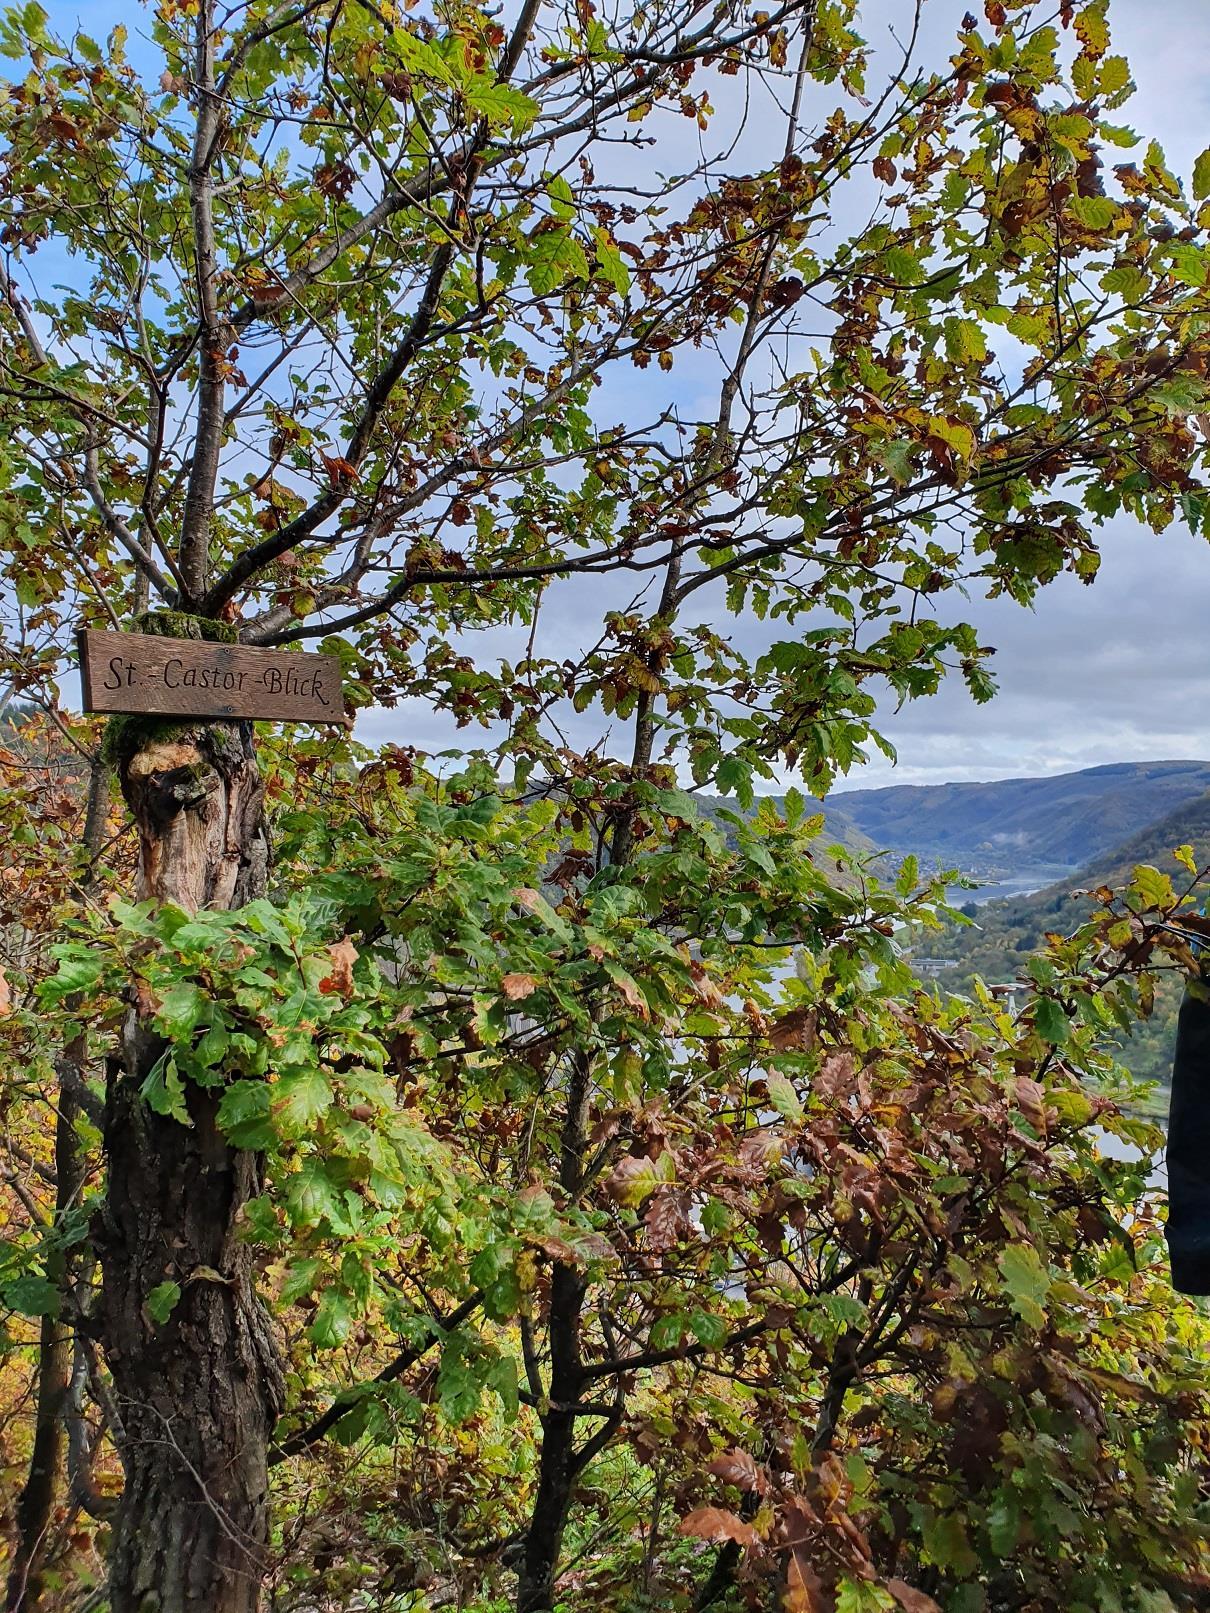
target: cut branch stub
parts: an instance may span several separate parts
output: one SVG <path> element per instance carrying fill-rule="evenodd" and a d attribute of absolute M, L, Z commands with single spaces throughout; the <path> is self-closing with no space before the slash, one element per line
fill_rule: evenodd
<path fill-rule="evenodd" d="M 174 902 L 189 911 L 236 908 L 263 893 L 269 858 L 267 833 L 263 817 L 263 786 L 256 766 L 251 727 L 245 724 L 181 727 L 170 739 L 147 738 L 117 760 L 119 778 L 138 831 L 140 844 L 138 883 L 140 897 Z"/>

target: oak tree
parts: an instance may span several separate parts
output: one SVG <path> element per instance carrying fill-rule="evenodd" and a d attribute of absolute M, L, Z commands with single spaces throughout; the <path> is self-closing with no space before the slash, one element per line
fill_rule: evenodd
<path fill-rule="evenodd" d="M 500 1339 L 461 1325 L 480 1307 L 494 1328 L 515 1324 L 539 1435 L 516 1605 L 548 1609 L 582 1475 L 629 1428 L 631 1375 L 727 1351 L 738 1383 L 788 1369 L 781 1296 L 757 1286 L 731 1324 L 710 1309 L 750 1250 L 695 1245 L 708 1180 L 769 1246 L 824 1239 L 838 1262 L 789 1279 L 831 1314 L 827 1375 L 807 1458 L 776 1468 L 777 1433 L 722 1477 L 775 1514 L 691 1526 L 784 1576 L 791 1607 L 849 1594 L 805 1546 L 857 1481 L 828 1465 L 845 1398 L 950 1297 L 955 1249 L 988 1204 L 968 1187 L 929 1213 L 893 1128 L 925 1125 L 961 1175 L 970 1114 L 996 1136 L 994 1182 L 1039 1168 L 994 1080 L 1009 1054 L 949 1050 L 949 1029 L 843 1017 L 899 908 L 803 874 L 801 831 L 764 827 L 732 854 L 691 823 L 666 769 L 751 807 L 756 781 L 796 768 L 818 794 L 873 741 L 874 690 L 925 696 L 952 665 L 986 699 L 988 649 L 948 602 L 972 582 L 1024 602 L 1061 571 L 1095 577 L 1098 524 L 1124 510 L 1152 526 L 1204 522 L 1205 163 L 1186 192 L 1158 149 L 1115 121 L 1132 88 L 1100 0 L 1042 17 L 1006 0 L 964 20 L 948 59 L 920 60 L 917 14 L 872 54 L 854 0 L 621 8 L 527 0 L 517 12 L 343 0 L 154 6 L 138 39 L 63 31 L 35 1 L 6 16 L 0 333 L 6 675 L 54 715 L 72 625 L 113 626 L 340 653 L 353 707 L 412 699 L 491 732 L 493 758 L 397 807 L 416 847 L 357 868 L 354 894 L 288 907 L 250 725 L 115 723 L 103 740 L 138 838 L 134 899 L 64 959 L 48 990 L 104 1061 L 104 1186 L 88 1231 L 102 1280 L 75 1323 L 100 1342 L 124 1477 L 107 1574 L 114 1609 L 255 1609 L 269 1563 L 268 1464 L 293 1377 L 271 1304 L 321 1291 L 310 1343 L 343 1343 L 392 1239 L 415 1254 L 416 1291 L 451 1303 L 388 1313 L 408 1342 L 383 1381 L 394 1385 L 438 1332 L 451 1410 L 463 1367 L 514 1397 Z M 425 1144 L 381 1070 L 388 1050 L 447 1082 L 490 1080 L 532 1118 L 503 1201 Z M 1016 1206 L 976 1223 L 1009 1311 L 969 1298 L 992 1355 L 1036 1319 L 1051 1280 L 997 1237 Z M 828 1128 L 793 1085 L 810 1076 L 816 1106 L 887 1108 L 872 1200 L 829 1173 Z M 817 959 L 781 1011 L 755 997 L 745 1032 L 730 1005 L 736 983 L 796 947 Z M 894 1597 L 905 1524 L 877 1544 L 847 1535 L 845 1573 Z M 922 1564 L 984 1574 L 982 1547 L 957 1545 L 943 1496 L 927 1504 Z M 1040 1087 L 1061 1042 L 1057 983 L 1017 1072 Z M 670 1306 L 658 1268 L 685 1241 L 700 1263 L 692 1308 Z M 291 1254 L 287 1288 L 275 1290 L 264 1256 L 283 1226 L 343 1253 Z M 415 934 L 412 915 L 462 861 L 477 884 Z M 545 622 L 605 600 L 576 648 L 543 650 Z M 593 1262 L 618 1260 L 632 1281 L 635 1315 L 599 1299 Z M 923 1241 L 881 1243 L 844 1226 L 888 1214 L 924 1223 Z M 567 712 L 609 718 L 613 740 L 576 749 L 563 736 Z M 647 1205 L 650 1249 L 628 1223 L 606 1255 L 603 1192 L 624 1217 Z M 519 960 L 493 983 L 489 953 L 520 925 Z M 1053 1235 L 1072 1262 L 1095 1234 L 1088 1218 Z M 874 1050 L 914 1096 L 881 1099 Z M 498 666 L 478 648 L 490 628 L 518 645 Z M 666 1125 L 695 1127 L 681 1177 Z M 333 847 L 306 870 L 316 891 L 341 860 Z M 543 958 L 564 971 L 539 1015 Z M 1031 1086 L 1033 1144 L 1051 1124 Z M 693 994 L 715 1028 L 685 1026 Z M 942 1071 L 963 1068 L 954 1115 Z M 797 1180 L 821 1203 L 791 1213 Z M 769 1105 L 790 1128 L 764 1143 Z"/>

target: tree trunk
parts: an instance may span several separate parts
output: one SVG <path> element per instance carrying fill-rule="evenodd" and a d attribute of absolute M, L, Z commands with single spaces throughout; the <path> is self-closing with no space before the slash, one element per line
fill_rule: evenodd
<path fill-rule="evenodd" d="M 552 1365 L 550 1384 L 551 1409 L 542 1418 L 542 1440 L 537 1490 L 525 1539 L 516 1600 L 517 1613 L 546 1613 L 551 1608 L 561 1546 L 578 1470 L 574 1441 L 577 1419 L 575 1411 L 558 1409 L 577 1400 L 581 1387 L 578 1345 L 580 1316 L 585 1292 L 583 1280 L 570 1268 L 558 1264 L 552 1275 L 551 1305 Z"/>
<path fill-rule="evenodd" d="M 6 1606 L 10 1613 L 25 1613 L 39 1605 L 42 1592 L 42 1566 L 49 1535 L 64 1446 L 64 1426 L 70 1377 L 72 1336 L 66 1315 L 48 1315 L 42 1317 L 38 1361 L 34 1439 L 27 1478 L 16 1504 L 17 1540 L 6 1586 Z M 59 1093 L 55 1151 L 57 1168 L 56 1217 L 72 1204 L 78 1184 L 68 1175 L 68 1163 L 75 1158 L 75 1105 L 65 1086 Z M 64 1294 L 68 1264 L 64 1250 L 56 1249 L 47 1257 L 46 1275 Z"/>
<path fill-rule="evenodd" d="M 552 1607 L 560 1550 L 576 1480 L 584 1464 L 584 1455 L 574 1447 L 578 1415 L 574 1408 L 582 1392 L 581 1320 L 588 1285 L 576 1266 L 557 1261 L 552 1268 L 548 1329 L 550 1353 L 549 1408 L 541 1417 L 542 1439 L 537 1490 L 523 1546 L 516 1601 L 517 1613 L 546 1613 Z M 569 1202 L 576 1203 L 583 1186 L 583 1158 L 587 1135 L 591 1065 L 588 1056 L 577 1051 L 572 1058 L 561 1138 L 559 1181 Z"/>
<path fill-rule="evenodd" d="M 107 1194 L 97 1240 L 103 1276 L 102 1335 L 122 1423 L 115 1435 L 126 1474 L 109 1568 L 112 1613 L 253 1613 L 260 1607 L 268 1540 L 267 1449 L 281 1403 L 281 1375 L 269 1322 L 257 1298 L 250 1250 L 240 1239 L 241 1212 L 263 1183 L 260 1157 L 228 1146 L 215 1124 L 220 1094 L 192 1088 L 187 1095 L 190 1126 L 154 1113 L 140 1093 L 163 1048 L 130 1014 L 120 1064 L 109 1080 L 104 1131 L 108 1162 Z M 225 723 L 128 745 L 119 765 L 120 782 L 140 835 L 139 894 L 196 909 L 237 907 L 263 893 L 269 864 L 262 795 L 250 725 Z M 166 1322 L 157 1325 L 145 1306 L 148 1292 L 167 1281 L 180 1285 L 180 1297 Z"/>
<path fill-rule="evenodd" d="M 69 1310 L 75 1261 L 69 1251 L 52 1246 L 45 1275 L 60 1289 L 61 1314 L 42 1316 L 37 1377 L 34 1439 L 27 1478 L 15 1506 L 17 1536 L 6 1587 L 7 1613 L 24 1613 L 39 1606 L 43 1582 L 42 1570 L 64 1451 L 73 1348 L 72 1323 Z M 76 1084 L 84 1081 L 86 1062 L 85 1038 L 81 1037 L 67 1048 L 60 1063 L 55 1144 L 56 1193 L 54 1219 L 57 1232 L 65 1215 L 76 1206 L 83 1187 L 83 1171 L 76 1129 Z M 91 766 L 86 816 L 82 840 L 89 862 L 80 880 L 85 891 L 94 883 L 94 864 L 103 846 L 110 792 L 107 769 L 96 759 Z"/>

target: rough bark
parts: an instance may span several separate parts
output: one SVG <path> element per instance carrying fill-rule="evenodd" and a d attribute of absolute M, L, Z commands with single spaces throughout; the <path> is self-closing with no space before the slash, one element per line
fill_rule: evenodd
<path fill-rule="evenodd" d="M 71 1331 L 66 1316 L 45 1314 L 41 1320 L 37 1376 L 34 1438 L 27 1478 L 16 1504 L 17 1537 L 6 1588 L 6 1607 L 13 1613 L 23 1613 L 40 1605 L 44 1562 L 63 1453 L 64 1428 L 71 1363 Z M 75 1105 L 65 1089 L 60 1094 L 56 1127 L 57 1213 L 74 1197 L 76 1184 L 67 1173 L 68 1159 L 75 1159 Z M 62 1291 L 65 1285 L 66 1259 L 62 1249 L 48 1255 L 46 1275 Z"/>
<path fill-rule="evenodd" d="M 110 1604 L 114 1613 L 250 1613 L 260 1607 L 268 1537 L 267 1450 L 281 1403 L 281 1376 L 269 1323 L 257 1299 L 250 1251 L 240 1238 L 241 1211 L 263 1185 L 260 1157 L 228 1146 L 215 1124 L 219 1094 L 194 1089 L 188 1093 L 189 1127 L 149 1110 L 140 1090 L 163 1050 L 131 1014 L 107 1094 L 104 1131 L 109 1180 L 97 1241 L 103 1276 L 101 1330 L 122 1426 L 115 1433 L 126 1475 L 110 1561 Z M 126 745 L 118 775 L 140 837 L 140 896 L 172 901 L 187 909 L 239 906 L 263 893 L 269 864 L 262 795 L 249 724 L 212 725 Z M 181 1296 L 167 1321 L 158 1326 L 146 1309 L 147 1294 L 165 1281 L 180 1284 Z"/>
<path fill-rule="evenodd" d="M 524 1538 L 516 1601 L 517 1613 L 544 1613 L 551 1608 L 561 1544 L 577 1476 L 584 1465 L 582 1453 L 576 1451 L 575 1436 L 579 1417 L 574 1409 L 583 1387 L 581 1320 L 587 1287 L 582 1273 L 574 1265 L 556 1262 L 552 1268 L 549 1319 L 550 1374 L 548 1410 L 541 1416 L 542 1440 L 537 1489 L 529 1524 Z M 576 1053 L 572 1061 L 561 1140 L 560 1184 L 570 1203 L 577 1199 L 583 1187 L 583 1162 L 589 1110 L 590 1061 L 586 1055 Z"/>

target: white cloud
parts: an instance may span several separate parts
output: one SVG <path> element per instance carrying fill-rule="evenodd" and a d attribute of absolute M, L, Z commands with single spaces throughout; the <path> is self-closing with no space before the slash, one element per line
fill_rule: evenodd
<path fill-rule="evenodd" d="M 956 679 L 937 696 L 884 716 L 883 727 L 900 754 L 896 769 L 879 758 L 847 781 L 853 787 L 1054 773 L 1116 761 L 1210 757 L 1210 545 L 1176 525 L 1160 536 L 1123 517 L 1104 531 L 1102 572 L 1091 589 L 1066 576 L 1043 591 L 1031 612 L 1006 601 L 973 600 L 966 614 L 998 650 L 993 665 L 1002 692 L 990 705 L 976 706 Z M 1112 0 L 1113 48 L 1128 55 L 1139 90 L 1122 117 L 1161 141 L 1176 172 L 1188 174 L 1210 128 L 1210 6 L 1203 0 Z M 364 737 L 390 737 L 433 746 L 452 742 L 450 730 L 413 704 L 362 721 Z M 600 584 L 563 593 L 564 619 L 547 625 L 546 651 L 578 641 L 600 621 Z M 929 64 L 944 60 L 965 10 L 983 10 L 974 0 L 928 0 L 920 55 Z M 888 27 L 907 19 L 907 0 L 879 0 L 865 8 L 864 30 L 873 43 L 889 39 Z M 577 743 L 598 738 L 602 722 L 589 714 L 573 724 Z M 688 153 L 667 151 L 656 165 L 671 168 Z M 754 637 L 756 628 L 736 622 L 732 634 Z M 644 382 L 636 371 L 634 408 L 639 406 Z"/>
<path fill-rule="evenodd" d="M 1123 519 L 1105 533 L 1103 571 L 1091 590 L 1066 577 L 1043 591 L 1033 612 L 1005 602 L 972 601 L 969 616 L 998 651 L 993 665 L 1003 691 L 990 706 L 976 707 L 956 681 L 937 696 L 885 717 L 884 728 L 900 751 L 897 770 L 878 760 L 849 783 L 922 782 L 1053 772 L 1114 761 L 1210 756 L 1210 546 L 1175 526 L 1159 537 Z M 1128 55 L 1140 92 L 1121 116 L 1163 143 L 1174 170 L 1187 175 L 1210 130 L 1210 4 L 1205 0 L 1111 0 L 1112 47 Z M 603 608 L 625 605 L 636 581 L 623 578 L 569 584 L 558 592 L 561 617 L 546 614 L 538 651 L 559 657 L 597 635 Z M 477 729 L 458 731 L 418 701 L 406 701 L 394 710 L 368 713 L 358 722 L 359 737 L 371 742 L 388 738 L 432 749 L 481 740 Z M 668 117 L 655 147 L 621 157 L 647 172 L 691 167 L 700 155 L 697 131 L 690 120 Z M 946 60 L 964 11 L 982 12 L 982 0 L 926 0 L 920 57 L 929 66 Z M 868 0 L 862 26 L 886 64 L 911 13 L 910 0 Z M 642 371 L 612 378 L 603 412 L 634 419 L 651 407 Z M 487 662 L 519 653 L 524 635 L 490 634 L 467 640 L 467 652 Z M 102 33 L 125 13 L 111 0 L 90 0 L 65 12 Z M 692 412 L 692 392 L 708 385 L 709 356 L 677 373 Z M 577 744 L 600 738 L 604 720 L 592 713 L 570 720 L 568 735 Z M 747 622 L 727 624 L 732 635 L 755 640 L 761 629 Z M 761 121 L 757 108 L 744 141 L 760 141 Z M 754 154 L 750 149 L 730 157 L 732 172 Z M 129 20 L 136 33 L 147 23 L 141 12 Z"/>

